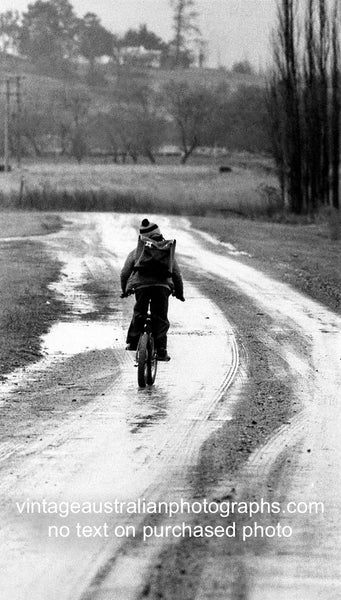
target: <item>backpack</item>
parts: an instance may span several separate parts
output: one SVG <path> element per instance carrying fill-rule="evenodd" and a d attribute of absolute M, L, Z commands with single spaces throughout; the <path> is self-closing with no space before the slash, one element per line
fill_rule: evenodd
<path fill-rule="evenodd" d="M 156 241 L 146 236 L 140 235 L 138 241 L 134 269 L 135 271 L 139 271 L 148 275 L 152 275 L 162 279 L 166 279 L 172 275 L 173 271 L 174 256 L 176 241 L 174 240 L 168 240 Z"/>

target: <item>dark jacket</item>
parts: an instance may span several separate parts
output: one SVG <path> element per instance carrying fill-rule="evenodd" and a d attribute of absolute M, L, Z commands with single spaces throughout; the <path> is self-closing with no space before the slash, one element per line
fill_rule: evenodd
<path fill-rule="evenodd" d="M 172 276 L 165 279 L 161 279 L 150 274 L 143 273 L 140 271 L 134 271 L 134 267 L 136 255 L 136 248 L 129 253 L 121 272 L 121 284 L 122 292 L 126 294 L 133 293 L 136 289 L 153 286 L 160 286 L 167 287 L 178 298 L 183 298 L 183 283 L 181 273 L 178 265 L 176 259 L 174 259 Z"/>

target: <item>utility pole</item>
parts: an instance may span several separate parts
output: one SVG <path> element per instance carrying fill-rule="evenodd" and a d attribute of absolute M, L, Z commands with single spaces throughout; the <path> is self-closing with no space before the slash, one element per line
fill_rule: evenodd
<path fill-rule="evenodd" d="M 21 166 L 21 125 L 22 127 L 21 120 L 21 114 L 22 110 L 21 109 L 22 105 L 21 98 L 21 77 L 17 75 L 16 80 L 16 91 L 17 113 L 17 162 L 19 169 Z"/>
<path fill-rule="evenodd" d="M 21 167 L 21 131 L 22 99 L 21 80 L 24 78 L 21 76 L 10 76 L 1 82 L 5 84 L 5 103 L 4 126 L 4 168 L 5 172 L 9 172 L 9 138 L 10 116 L 10 111 L 11 97 L 16 96 L 17 113 L 16 117 L 17 119 L 17 158 L 18 166 Z M 12 91 L 12 84 L 15 84 L 15 90 Z"/>
<path fill-rule="evenodd" d="M 10 107 L 10 80 L 8 79 L 6 80 L 5 103 L 5 117 L 4 140 L 4 168 L 5 172 L 9 172 L 9 129 Z"/>

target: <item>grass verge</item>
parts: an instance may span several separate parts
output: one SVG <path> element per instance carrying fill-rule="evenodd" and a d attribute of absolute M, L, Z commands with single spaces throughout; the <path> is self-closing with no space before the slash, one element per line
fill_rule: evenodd
<path fill-rule="evenodd" d="M 40 336 L 48 331 L 50 323 L 55 320 L 62 309 L 62 304 L 54 298 L 53 293 L 49 288 L 49 284 L 58 278 L 61 265 L 52 261 L 39 241 L 26 240 L 27 236 L 34 235 L 38 236 L 57 229 L 60 225 L 61 219 L 53 215 L 32 214 L 26 215 L 22 220 L 22 215 L 17 213 L 2 213 L 1 217 L 2 225 L 0 240 L 0 287 L 1 291 L 0 300 L 0 378 L 15 368 L 36 360 L 40 355 Z M 8 241 L 12 236 L 14 241 Z"/>
<path fill-rule="evenodd" d="M 257 268 L 282 281 L 290 284 L 300 291 L 321 302 L 337 312 L 341 312 L 341 239 L 331 239 L 329 224 L 326 219 L 312 224 L 300 224 L 292 225 L 281 223 L 263 222 L 234 218 L 219 219 L 215 218 L 202 218 L 192 217 L 191 221 L 193 226 L 216 236 L 220 241 L 233 244 L 239 250 L 249 253 L 252 257 L 241 256 L 237 258 Z"/>

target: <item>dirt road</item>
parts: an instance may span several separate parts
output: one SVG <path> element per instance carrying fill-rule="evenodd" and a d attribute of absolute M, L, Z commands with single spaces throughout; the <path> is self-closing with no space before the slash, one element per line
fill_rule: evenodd
<path fill-rule="evenodd" d="M 119 299 L 118 275 L 125 256 L 134 245 L 139 218 L 131 215 L 69 214 L 63 231 L 44 237 L 48 250 L 64 264 L 62 278 L 54 286 L 55 294 L 66 302 L 70 310 L 62 321 L 54 325 L 43 340 L 45 358 L 22 371 L 15 372 L 0 389 L 5 428 L 0 457 L 1 555 L 0 564 L 2 597 L 9 600 L 123 599 L 143 598 L 191 599 L 335 599 L 341 592 L 341 575 L 339 566 L 341 485 L 338 477 L 341 453 L 339 391 L 341 382 L 340 363 L 340 318 L 315 302 L 239 262 L 235 248 L 216 244 L 214 240 L 190 229 L 186 219 L 157 218 L 164 235 L 177 238 L 179 257 L 185 276 L 186 304 L 171 301 L 170 364 L 161 364 L 155 388 L 138 391 L 132 354 L 124 351 L 124 337 L 133 302 Z M 199 535 L 182 535 L 183 522 Z M 170 506 L 183 508 L 169 515 Z"/>

